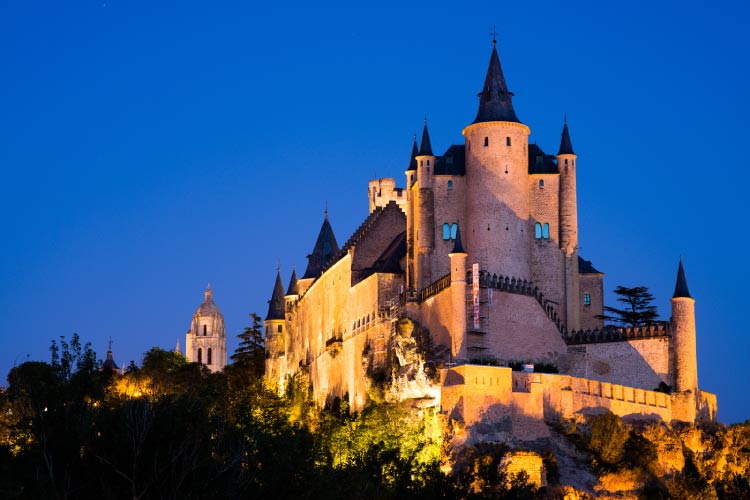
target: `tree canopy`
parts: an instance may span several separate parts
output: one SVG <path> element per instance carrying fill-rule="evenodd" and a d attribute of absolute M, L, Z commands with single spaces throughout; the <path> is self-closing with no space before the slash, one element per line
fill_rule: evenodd
<path fill-rule="evenodd" d="M 604 309 L 605 314 L 598 316 L 598 318 L 616 325 L 628 327 L 635 327 L 648 325 L 654 323 L 658 317 L 657 307 L 653 304 L 654 298 L 647 287 L 643 286 L 631 287 L 617 286 L 613 292 L 618 296 L 617 301 L 623 304 L 624 308 L 618 308 L 610 306 L 605 306 Z"/>

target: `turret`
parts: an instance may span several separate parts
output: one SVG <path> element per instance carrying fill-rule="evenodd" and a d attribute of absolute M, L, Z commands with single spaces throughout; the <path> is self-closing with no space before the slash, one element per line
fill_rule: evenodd
<path fill-rule="evenodd" d="M 407 254 L 406 277 L 406 288 L 413 291 L 416 287 L 415 252 L 415 234 L 416 230 L 415 223 L 415 204 L 418 197 L 414 191 L 414 187 L 417 181 L 417 157 L 419 153 L 416 135 L 415 133 L 409 163 L 405 173 L 406 175 L 406 193 L 407 199 L 406 208 L 407 230 Z"/>
<path fill-rule="evenodd" d="M 520 279 L 530 279 L 530 240 L 533 236 L 533 228 L 529 224 L 528 159 L 528 136 L 531 130 L 519 120 L 514 110 L 512 102 L 513 93 L 508 90 L 494 43 L 483 89 L 479 94 L 479 107 L 475 121 L 463 130 L 466 143 L 466 214 L 469 225 L 463 233 L 474 258 L 488 271 Z"/>
<path fill-rule="evenodd" d="M 695 311 L 694 307 L 695 301 L 691 296 L 688 289 L 682 258 L 680 258 L 677 279 L 674 294 L 671 300 L 672 312 L 671 326 L 674 361 L 674 376 L 675 390 L 679 392 L 690 391 L 695 395 L 698 388 L 697 371 L 696 334 Z"/>
<path fill-rule="evenodd" d="M 435 243 L 434 201 L 433 182 L 434 167 L 436 158 L 433 154 L 426 119 L 425 120 L 420 148 L 416 157 L 417 165 L 417 192 L 414 206 L 415 232 L 414 244 L 417 250 L 416 255 L 417 259 L 416 266 L 416 288 L 420 289 L 430 284 L 433 278 L 431 270 L 431 258 Z"/>
<path fill-rule="evenodd" d="M 450 290 L 453 313 L 450 333 L 452 341 L 451 350 L 452 357 L 458 360 L 468 360 L 468 354 L 467 345 L 466 308 L 467 286 L 466 280 L 467 272 L 467 261 L 468 255 L 463 246 L 459 227 L 456 233 L 456 237 L 452 251 L 449 253 L 451 282 Z"/>
<path fill-rule="evenodd" d="M 308 265 L 302 279 L 317 278 L 331 259 L 335 256 L 339 249 L 328 216 L 328 210 L 326 210 L 324 220 L 322 225 L 312 253 L 307 256 L 308 261 Z"/>
<path fill-rule="evenodd" d="M 119 368 L 116 364 L 113 357 L 112 344 L 112 340 L 110 336 L 107 354 L 106 358 L 99 370 L 100 371 L 109 371 L 115 373 L 119 373 Z"/>
<path fill-rule="evenodd" d="M 557 156 L 558 168 L 560 175 L 559 211 L 560 245 L 564 257 L 565 279 L 565 322 L 569 330 L 576 330 L 580 328 L 580 283 L 578 273 L 578 235 L 577 212 L 576 177 L 576 156 L 573 149 L 567 122 L 567 117 L 565 117 L 560 146 Z"/>
<path fill-rule="evenodd" d="M 286 324 L 285 320 L 286 302 L 292 298 L 285 296 L 279 267 L 277 274 L 271 298 L 268 302 L 269 306 L 264 322 L 266 350 L 265 373 L 266 380 L 279 390 L 283 390 L 285 375 L 284 363 L 286 358 L 285 330 Z M 293 273 L 293 281 L 289 284 L 292 289 L 292 283 L 297 284 L 296 273 Z"/>

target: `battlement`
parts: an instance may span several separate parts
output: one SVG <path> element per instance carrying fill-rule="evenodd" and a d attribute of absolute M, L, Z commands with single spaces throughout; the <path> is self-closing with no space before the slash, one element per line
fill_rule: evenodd
<path fill-rule="evenodd" d="M 566 344 L 571 345 L 611 342 L 617 342 L 665 337 L 670 337 L 671 335 L 669 322 L 658 322 L 650 325 L 638 327 L 624 327 L 606 326 L 600 329 L 581 331 L 572 331 L 563 334 Z"/>

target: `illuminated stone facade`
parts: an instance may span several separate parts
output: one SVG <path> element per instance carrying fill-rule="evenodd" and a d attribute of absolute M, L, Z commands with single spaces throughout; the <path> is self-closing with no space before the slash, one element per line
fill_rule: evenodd
<path fill-rule="evenodd" d="M 213 293 L 209 284 L 204 294 L 204 301 L 198 308 L 193 317 L 190 328 L 186 335 L 186 343 L 185 354 L 188 361 L 201 363 L 213 372 L 221 371 L 226 365 L 226 343 L 224 319 L 213 299 Z"/>
<path fill-rule="evenodd" d="M 557 155 L 546 155 L 538 145 L 528 143 L 530 128 L 517 118 L 494 45 L 475 121 L 463 129 L 465 144 L 450 146 L 442 156 L 434 155 L 426 123 L 419 144 L 414 140 L 404 188 L 398 188 L 393 178 L 373 179 L 368 184 L 369 216 L 340 249 L 327 214 L 303 278 L 293 275 L 285 294 L 279 274 L 265 321 L 267 349 L 266 377 L 281 390 L 293 375 L 302 377 L 311 384 L 316 402 L 324 404 L 335 398 L 348 398 L 351 409 L 360 410 L 372 395 L 372 381 L 393 369 L 392 347 L 398 319 L 406 317 L 426 328 L 444 366 L 442 404 L 443 412 L 469 423 L 497 412 L 498 422 L 520 408 L 523 420 L 537 423 L 517 426 L 520 434 L 537 435 L 529 430 L 549 415 L 570 416 L 592 405 L 625 414 L 654 414 L 668 420 L 715 419 L 715 397 L 698 390 L 694 311 L 681 262 L 671 321 L 633 329 L 605 327 L 599 317 L 603 311 L 603 274 L 578 255 L 577 159 L 565 121 Z M 561 374 L 525 379 L 523 391 L 516 386 L 522 380 L 507 368 L 497 368 L 496 384 L 455 383 L 480 364 L 503 366 L 519 362 L 554 365 Z M 467 406 L 476 387 L 482 395 L 475 408 Z M 659 386 L 675 388 L 672 394 L 652 392 Z"/>

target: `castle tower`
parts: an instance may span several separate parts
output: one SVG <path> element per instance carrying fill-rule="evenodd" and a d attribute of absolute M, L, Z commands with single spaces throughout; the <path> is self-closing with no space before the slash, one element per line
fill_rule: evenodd
<path fill-rule="evenodd" d="M 456 237 L 453 249 L 449 255 L 451 268 L 451 284 L 450 288 L 452 308 L 452 324 L 450 327 L 450 332 L 452 341 L 451 350 L 451 355 L 458 360 L 468 360 L 467 339 L 467 285 L 466 281 L 467 271 L 467 254 L 462 244 L 461 237 L 460 226 L 456 233 Z"/>
<path fill-rule="evenodd" d="M 426 118 L 419 151 L 416 157 L 417 165 L 417 177 L 416 194 L 414 206 L 415 233 L 416 261 L 415 265 L 416 275 L 416 290 L 421 289 L 430 284 L 433 280 L 430 263 L 435 244 L 434 200 L 433 183 L 433 176 L 435 160 L 431 147 Z"/>
<path fill-rule="evenodd" d="M 328 211 L 326 208 L 324 221 L 322 225 L 312 253 L 307 256 L 308 261 L 308 265 L 302 279 L 317 278 L 321 274 L 328 261 L 338 252 L 339 248 L 328 218 Z"/>
<path fill-rule="evenodd" d="M 269 308 L 264 323 L 267 342 L 276 344 L 278 339 L 283 337 L 285 325 L 285 295 L 283 285 L 281 279 L 280 270 L 278 270 L 274 287 L 271 298 L 269 301 Z"/>
<path fill-rule="evenodd" d="M 226 365 L 226 343 L 224 319 L 213 299 L 212 289 L 209 282 L 204 294 L 204 301 L 198 308 L 193 317 L 190 329 L 186 335 L 186 356 L 189 362 L 197 362 L 205 365 L 213 372 L 221 371 Z"/>
<path fill-rule="evenodd" d="M 417 182 L 417 157 L 419 153 L 416 135 L 415 133 L 409 164 L 405 173 L 406 177 L 406 187 L 407 203 L 406 208 L 407 230 L 407 255 L 406 278 L 406 290 L 416 290 L 415 252 L 414 250 L 415 234 L 415 210 L 414 205 L 416 197 L 415 190 L 415 185 Z"/>
<path fill-rule="evenodd" d="M 580 298 L 580 285 L 578 273 L 578 235 L 576 181 L 576 156 L 573 150 L 566 117 L 561 137 L 560 147 L 557 155 L 558 167 L 560 174 L 560 209 L 559 213 L 560 241 L 560 247 L 563 253 L 564 262 L 565 298 L 565 316 L 564 320 L 568 330 L 577 330 L 581 327 L 579 302 Z"/>
<path fill-rule="evenodd" d="M 672 345 L 674 360 L 674 376 L 675 390 L 679 392 L 689 391 L 696 395 L 698 389 L 697 372 L 696 336 L 695 310 L 694 308 L 695 300 L 690 296 L 685 275 L 682 257 L 679 264 L 677 279 L 674 294 L 671 300 L 672 312 L 671 326 L 672 336 Z"/>
<path fill-rule="evenodd" d="M 120 373 L 120 368 L 116 364 L 113 358 L 112 344 L 112 340 L 110 336 L 107 354 L 106 359 L 102 365 L 99 369 L 99 371 L 109 371 L 115 373 Z"/>
<path fill-rule="evenodd" d="M 494 41 L 493 48 L 476 118 L 463 132 L 466 143 L 466 213 L 468 224 L 463 233 L 472 254 L 472 261 L 478 261 L 481 267 L 493 273 L 529 280 L 531 276 L 529 264 L 531 241 L 533 230 L 529 225 L 528 160 L 528 136 L 531 130 L 519 120 L 515 113 L 512 103 L 513 93 L 508 91 Z"/>

